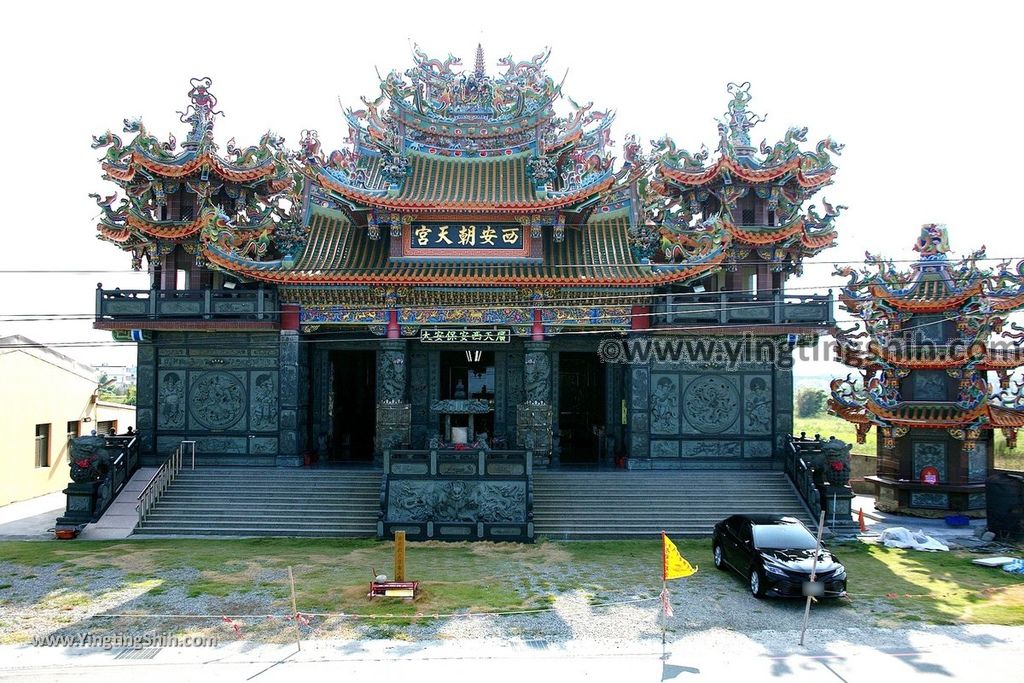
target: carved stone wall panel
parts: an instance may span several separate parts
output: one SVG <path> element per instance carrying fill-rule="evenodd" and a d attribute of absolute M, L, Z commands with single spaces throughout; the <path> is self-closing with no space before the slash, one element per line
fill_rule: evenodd
<path fill-rule="evenodd" d="M 772 398 L 771 375 L 765 374 L 746 374 L 744 378 L 743 413 L 743 433 L 751 435 L 771 434 L 772 430 L 773 409 Z"/>
<path fill-rule="evenodd" d="M 296 432 L 292 430 L 281 430 L 279 434 L 279 453 L 282 455 L 294 455 L 298 453 L 298 436 Z"/>
<path fill-rule="evenodd" d="M 792 369 L 787 369 L 777 368 L 775 374 L 775 400 L 776 406 L 782 409 L 793 406 L 793 376 Z"/>
<path fill-rule="evenodd" d="M 291 365 L 285 365 L 280 368 L 279 382 L 280 400 L 281 407 L 293 408 L 297 407 L 298 402 L 299 382 L 297 366 Z"/>
<path fill-rule="evenodd" d="M 283 429 L 296 429 L 298 422 L 298 411 L 293 409 L 282 409 L 280 412 L 280 427 Z"/>
<path fill-rule="evenodd" d="M 749 458 L 768 458 L 773 456 L 773 445 L 771 441 L 763 440 L 746 440 L 744 443 L 743 456 Z"/>
<path fill-rule="evenodd" d="M 148 401 L 150 404 L 154 403 L 155 367 L 149 363 L 138 365 L 137 386 L 137 398 L 138 402 Z"/>
<path fill-rule="evenodd" d="M 389 484 L 387 518 L 389 522 L 408 522 L 525 523 L 527 510 L 526 481 L 418 480 L 390 479 Z"/>
<path fill-rule="evenodd" d="M 742 454 L 742 443 L 738 441 L 696 440 L 684 440 L 681 445 L 681 457 L 686 458 L 739 458 Z"/>
<path fill-rule="evenodd" d="M 248 438 L 242 437 L 214 436 L 196 437 L 196 443 L 197 457 L 212 455 L 246 455 Z"/>
<path fill-rule="evenodd" d="M 644 367 L 633 367 L 631 373 L 631 407 L 633 410 L 646 411 L 649 401 L 650 374 L 648 369 Z"/>
<path fill-rule="evenodd" d="M 630 433 L 629 442 L 629 456 L 636 458 L 648 457 L 649 435 L 645 433 L 638 433 L 634 431 Z"/>
<path fill-rule="evenodd" d="M 192 372 L 189 378 L 188 400 L 189 430 L 203 431 L 207 430 L 214 431 L 244 430 L 246 412 L 248 402 L 244 373 L 236 372 L 215 371 L 213 372 Z"/>
<path fill-rule="evenodd" d="M 170 370 L 159 372 L 157 407 L 157 429 L 162 430 L 169 430 L 184 429 L 186 424 L 186 377 L 183 371 Z"/>
<path fill-rule="evenodd" d="M 549 349 L 549 342 L 526 342 L 525 347 L 524 372 L 524 388 L 527 402 L 551 404 L 552 398 L 552 361 Z"/>
<path fill-rule="evenodd" d="M 921 471 L 927 467 L 933 467 L 937 470 L 939 482 L 948 482 L 947 457 L 947 443 L 935 441 L 914 441 L 911 448 L 912 456 L 912 470 L 911 475 L 914 480 L 919 479 Z"/>
<path fill-rule="evenodd" d="M 974 450 L 967 452 L 968 476 L 968 481 L 973 483 L 978 482 L 984 482 L 988 475 L 988 443 L 984 441 L 980 441 L 975 444 Z"/>
<path fill-rule="evenodd" d="M 738 431 L 741 408 L 737 377 L 733 375 L 706 375 L 686 377 L 682 395 L 681 413 L 684 421 L 683 432 L 704 434 L 733 433 Z"/>
<path fill-rule="evenodd" d="M 278 439 L 275 437 L 256 437 L 249 440 L 249 453 L 253 455 L 276 455 L 278 451 Z"/>
<path fill-rule="evenodd" d="M 652 390 L 650 400 L 650 423 L 651 433 L 655 435 L 674 435 L 680 432 L 680 386 L 678 374 L 662 374 L 652 373 L 651 378 Z M 652 456 L 654 446 L 652 442 Z"/>
<path fill-rule="evenodd" d="M 650 456 L 653 458 L 678 458 L 680 454 L 680 442 L 677 440 L 652 440 L 650 443 Z"/>
<path fill-rule="evenodd" d="M 922 492 L 911 492 L 910 497 L 910 506 L 918 508 L 949 509 L 949 495 L 944 493 Z"/>
<path fill-rule="evenodd" d="M 297 332 L 289 331 L 282 331 L 279 340 L 280 345 L 279 352 L 280 363 L 283 365 L 289 364 L 294 365 L 298 364 L 300 338 Z M 255 352 L 260 349 L 254 349 Z"/>
<path fill-rule="evenodd" d="M 910 378 L 912 400 L 919 401 L 944 401 L 949 399 L 947 388 L 949 384 L 949 376 L 943 371 L 914 370 Z"/>
<path fill-rule="evenodd" d="M 250 408 L 249 417 L 250 430 L 259 432 L 274 431 L 278 429 L 279 402 L 277 373 L 272 371 L 255 371 L 249 373 L 250 399 L 249 404 Z"/>
<path fill-rule="evenodd" d="M 388 340 L 381 343 L 377 355 L 377 395 L 379 403 L 403 403 L 405 399 L 407 376 L 406 342 L 398 340 Z"/>

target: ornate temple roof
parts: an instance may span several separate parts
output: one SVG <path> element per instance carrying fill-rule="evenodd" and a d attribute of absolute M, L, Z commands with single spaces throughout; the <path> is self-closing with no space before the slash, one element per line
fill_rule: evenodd
<path fill-rule="evenodd" d="M 482 48 L 478 47 L 473 71 L 460 71 L 461 60 L 451 55 L 445 60 L 430 59 L 416 47 L 413 67 L 404 72 L 392 71 L 381 82 L 381 95 L 374 100 L 362 99 L 366 108 L 345 111 L 350 127 L 350 148 L 324 156 L 315 133 L 303 137 L 304 158 L 322 191 L 371 207 L 400 211 L 427 211 L 450 210 L 519 212 L 542 211 L 579 205 L 611 187 L 616 178 L 612 171 L 609 127 L 614 117 L 608 111 L 592 111 L 592 103 L 581 105 L 562 94 L 562 87 L 543 71 L 550 51 L 539 54 L 529 61 L 517 62 L 509 56 L 498 61 L 501 73 L 488 75 Z M 560 117 L 555 106 L 565 100 L 572 112 Z"/>
<path fill-rule="evenodd" d="M 296 150 L 286 149 L 283 138 L 269 132 L 255 145 L 239 149 L 232 138 L 223 155 L 213 137 L 214 123 L 222 114 L 208 78 L 192 79 L 188 106 L 179 118 L 190 127 L 180 148 L 173 135 L 164 143 L 148 133 L 139 119 L 126 120 L 124 130 L 136 134 L 128 144 L 109 131 L 94 139 L 94 147 L 106 149 L 101 164 L 105 177 L 118 185 L 125 195 L 93 196 L 103 211 L 98 236 L 132 253 L 134 266 L 182 246 L 202 264 L 247 278 L 296 288 L 377 284 L 493 287 L 552 285 L 597 288 L 647 287 L 688 281 L 755 253 L 778 270 L 799 269 L 800 259 L 834 244 L 833 220 L 841 208 L 825 204 L 825 216 L 801 207 L 803 200 L 830 181 L 835 169 L 827 157 L 842 147 L 824 140 L 817 153 L 799 152 L 800 130 L 760 155 L 747 149 L 747 130 L 759 118 L 746 113 L 747 86 L 734 86 L 719 160 L 704 168 L 705 153 L 693 158 L 667 138 L 656 144 L 657 158 L 645 155 L 634 135 L 622 144 L 622 162 L 616 166 L 611 136 L 612 112 L 573 100 L 546 71 L 547 50 L 524 62 L 505 56 L 491 74 L 479 45 L 472 69 L 462 69 L 459 58 L 432 59 L 416 48 L 411 68 L 380 78 L 380 95 L 343 111 L 351 130 L 342 148 L 326 153 L 315 130 L 303 130 Z M 409 231 L 439 229 L 452 222 L 453 229 L 521 230 L 523 249 L 415 249 Z M 751 225 L 735 220 L 730 209 L 742 196 L 741 178 L 779 210 L 773 225 Z M 722 201 L 718 215 L 698 217 L 690 209 L 711 194 Z"/>
<path fill-rule="evenodd" d="M 371 206 L 407 211 L 496 211 L 520 213 L 554 209 L 573 205 L 611 187 L 615 179 L 609 173 L 584 187 L 563 191 L 538 190 L 528 174 L 528 166 L 532 158 L 529 153 L 490 158 L 453 158 L 417 153 L 408 153 L 409 172 L 404 181 L 394 190 L 385 185 L 375 187 L 364 181 L 356 182 L 349 174 L 313 165 L 316 181 L 325 189 L 345 197 Z"/>
<path fill-rule="evenodd" d="M 984 301 L 984 308 L 999 312 L 1009 312 L 1024 306 L 1024 259 L 1011 270 L 1009 262 L 999 263 L 995 270 L 978 266 L 979 261 L 984 261 L 986 253 L 984 246 L 957 262 L 948 260 L 949 245 L 946 227 L 934 224 L 925 224 L 913 249 L 922 255 L 908 270 L 898 271 L 893 262 L 868 253 L 865 260 L 868 266 L 859 270 L 849 267 L 837 268 L 834 274 L 849 277 L 849 282 L 842 288 L 841 299 L 849 311 L 856 313 L 882 302 L 890 309 L 910 314 L 917 313 L 958 312 L 973 300 Z"/>
<path fill-rule="evenodd" d="M 399 261 L 389 258 L 389 245 L 384 241 L 370 239 L 365 230 L 352 225 L 344 213 L 315 208 L 310 221 L 310 233 L 302 253 L 290 264 L 279 261 L 259 261 L 238 257 L 214 242 L 207 245 L 207 253 L 212 263 L 255 279 L 289 285 L 302 284 L 362 285 L 371 284 L 405 285 L 492 286 L 497 282 L 508 285 L 555 285 L 585 287 L 625 287 L 648 286 L 693 278 L 719 266 L 723 253 L 711 242 L 701 243 L 692 253 L 688 268 L 657 269 L 632 260 L 627 239 L 629 219 L 625 211 L 595 215 L 583 230 L 570 231 L 560 243 L 550 234 L 544 234 L 543 258 L 535 261 L 461 261 L 440 259 Z"/>
<path fill-rule="evenodd" d="M 867 266 L 859 270 L 847 267 L 837 268 L 836 274 L 850 277 L 839 298 L 847 311 L 859 319 L 863 330 L 836 330 L 838 359 L 862 371 L 860 382 L 850 377 L 832 382 L 831 412 L 859 425 L 858 438 L 873 424 L 887 432 L 886 441 L 891 444 L 895 430 L 914 428 L 944 429 L 972 443 L 978 430 L 996 428 L 1013 429 L 1024 424 L 1024 381 L 1011 389 L 1009 373 L 1024 364 L 1024 328 L 1014 324 L 1004 331 L 1007 315 L 1024 307 L 1024 260 L 1011 271 L 1009 261 L 990 269 L 979 265 L 986 255 L 983 247 L 956 263 L 948 259 L 949 241 L 945 226 L 925 224 L 914 247 L 921 257 L 906 270 L 897 270 L 893 262 L 866 253 Z M 901 380 L 916 371 L 940 371 L 960 380 L 957 400 L 934 402 L 904 401 L 900 393 Z M 985 374 L 994 370 L 999 376 L 1001 392 L 994 397 Z"/>
<path fill-rule="evenodd" d="M 659 231 L 659 250 L 670 257 L 673 241 L 700 225 L 711 226 L 730 237 L 733 260 L 740 260 L 753 251 L 773 264 L 776 270 L 800 270 L 802 259 L 834 245 L 838 235 L 833 221 L 845 207 L 822 201 L 823 215 L 812 205 L 804 209 L 804 203 L 820 189 L 832 183 L 836 168 L 831 159 L 832 154 L 840 154 L 844 146 L 827 137 L 812 152 L 801 151 L 799 144 L 806 141 L 807 128 L 790 128 L 783 140 L 770 147 L 764 140 L 758 149 L 751 144 L 750 130 L 765 118 L 747 111 L 750 83 L 728 85 L 732 97 L 725 116 L 719 123 L 719 141 L 716 158 L 709 162 L 710 153 L 705 146 L 695 155 L 680 147 L 668 136 L 652 142 L 656 161 L 648 202 Z M 745 196 L 765 199 L 773 220 L 766 224 L 745 224 L 739 206 Z"/>

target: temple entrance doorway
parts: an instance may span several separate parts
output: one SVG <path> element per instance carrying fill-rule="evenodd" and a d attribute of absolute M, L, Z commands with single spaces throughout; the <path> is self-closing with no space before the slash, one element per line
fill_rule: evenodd
<path fill-rule="evenodd" d="M 331 351 L 330 358 L 332 370 L 332 432 L 327 450 L 331 463 L 372 462 L 374 453 L 374 440 L 376 424 L 376 352 L 372 350 L 346 351 Z"/>
<path fill-rule="evenodd" d="M 558 390 L 559 405 L 558 423 L 561 463 L 566 464 L 600 464 L 601 449 L 605 431 L 605 366 L 601 364 L 597 354 L 592 352 L 564 352 L 559 355 Z"/>
<path fill-rule="evenodd" d="M 436 416 L 439 420 L 438 431 L 447 443 L 473 442 L 478 435 L 485 432 L 490 440 L 494 435 L 495 367 L 495 352 L 487 350 L 468 348 L 457 351 L 443 351 L 440 355 L 440 398 L 447 403 L 447 409 Z"/>

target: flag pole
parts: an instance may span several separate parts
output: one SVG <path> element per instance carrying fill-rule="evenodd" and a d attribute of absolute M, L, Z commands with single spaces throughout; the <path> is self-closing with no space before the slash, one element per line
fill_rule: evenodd
<path fill-rule="evenodd" d="M 814 557 L 812 564 L 812 570 L 810 580 L 813 583 L 816 577 L 817 561 L 821 548 L 821 542 L 826 513 L 823 509 L 820 513 Z M 812 596 L 808 594 L 806 600 L 805 609 L 799 644 L 804 647 L 804 642 L 805 634 L 808 622 L 810 609 L 812 600 Z"/>
<path fill-rule="evenodd" d="M 661 532 L 662 540 L 662 554 L 663 582 L 661 618 L 662 626 L 662 647 L 663 645 L 662 659 L 665 659 L 666 638 L 667 624 L 667 614 L 664 601 L 668 600 L 667 583 L 667 570 L 666 535 L 664 531 Z"/>

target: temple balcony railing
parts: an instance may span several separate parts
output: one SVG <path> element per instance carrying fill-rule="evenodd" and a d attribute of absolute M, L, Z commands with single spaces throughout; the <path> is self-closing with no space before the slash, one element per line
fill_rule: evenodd
<path fill-rule="evenodd" d="M 276 322 L 279 318 L 279 307 L 276 291 L 261 286 L 255 289 L 240 289 L 161 290 L 157 289 L 141 290 L 104 289 L 98 284 L 96 294 L 96 321 L 128 322 L 133 321 L 174 320 L 219 321 L 232 320 Z"/>
<path fill-rule="evenodd" d="M 832 294 L 791 295 L 780 292 L 755 293 L 722 291 L 707 293 L 669 293 L 656 298 L 652 307 L 651 327 L 667 327 L 741 325 L 786 325 L 803 327 L 812 326 L 829 327 L 834 325 L 834 303 Z"/>

